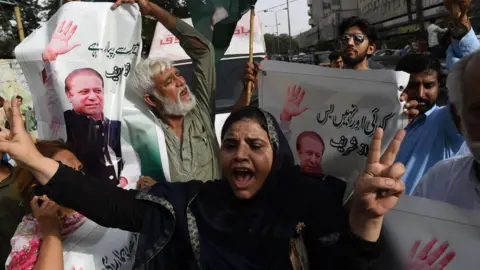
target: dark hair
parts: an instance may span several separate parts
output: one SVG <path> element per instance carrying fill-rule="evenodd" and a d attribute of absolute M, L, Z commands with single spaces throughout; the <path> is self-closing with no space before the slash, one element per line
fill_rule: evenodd
<path fill-rule="evenodd" d="M 69 92 L 69 84 L 72 79 L 77 75 L 84 72 L 87 73 L 91 73 L 97 76 L 101 79 L 102 83 L 102 89 L 104 86 L 104 81 L 102 75 L 94 69 L 90 68 L 81 68 L 73 71 L 65 78 L 65 92 Z"/>
<path fill-rule="evenodd" d="M 14 98 L 19 99 L 23 102 L 23 97 L 19 95 L 18 95 Z"/>
<path fill-rule="evenodd" d="M 339 31 L 340 35 L 343 35 L 349 28 L 356 27 L 360 28 L 364 35 L 365 34 L 368 39 L 370 44 L 375 43 L 377 39 L 377 32 L 375 28 L 368 20 L 361 18 L 357 16 L 353 16 L 346 19 L 341 23 L 339 27 Z"/>
<path fill-rule="evenodd" d="M 224 137 L 226 133 L 233 124 L 241 120 L 243 120 L 248 119 L 256 121 L 268 134 L 268 129 L 265 117 L 263 113 L 257 108 L 252 106 L 248 106 L 240 109 L 234 112 L 228 117 L 223 126 L 221 133 L 221 139 L 223 140 Z"/>
<path fill-rule="evenodd" d="M 297 151 L 299 151 L 301 147 L 301 141 L 306 137 L 312 137 L 318 139 L 323 146 L 322 153 L 323 154 L 325 150 L 325 145 L 323 140 L 321 136 L 317 133 L 313 131 L 304 131 L 298 135 L 296 142 L 296 147 Z"/>
<path fill-rule="evenodd" d="M 442 69 L 439 59 L 433 56 L 428 56 L 421 54 L 409 54 L 400 59 L 399 63 L 398 61 L 395 71 L 402 71 L 406 72 L 410 74 L 419 73 L 429 71 L 433 71 L 437 72 L 438 79 L 439 81 Z"/>
<path fill-rule="evenodd" d="M 36 184 L 36 181 L 32 173 L 26 169 L 18 166 L 14 168 L 13 174 L 13 178 L 17 189 L 22 194 L 23 198 L 29 199 L 28 194 L 32 187 L 32 186 Z M 36 141 L 35 145 L 40 153 L 44 156 L 52 159 L 54 155 L 63 150 L 67 150 L 72 152 L 70 145 L 66 144 L 61 140 L 55 140 L 51 141 L 46 140 L 42 141 Z"/>
<path fill-rule="evenodd" d="M 339 52 L 335 51 L 331 52 L 331 53 L 328 58 L 329 58 L 329 61 L 335 61 L 340 57 L 343 55 Z"/>
<path fill-rule="evenodd" d="M 436 20 L 437 19 L 430 19 L 429 21 L 431 24 L 435 24 Z"/>

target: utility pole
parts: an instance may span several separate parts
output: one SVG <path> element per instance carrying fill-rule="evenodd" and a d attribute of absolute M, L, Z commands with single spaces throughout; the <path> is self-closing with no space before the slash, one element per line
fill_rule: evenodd
<path fill-rule="evenodd" d="M 269 10 L 264 10 L 265 13 L 275 13 L 275 28 L 274 30 L 276 31 L 275 35 L 277 46 L 277 52 L 281 51 L 280 50 L 279 30 L 278 27 L 281 24 L 279 23 L 278 22 L 278 12 L 280 12 L 288 9 L 284 8 L 283 9 L 275 11 Z"/>
<path fill-rule="evenodd" d="M 419 29 L 421 32 L 422 34 L 425 30 L 425 26 L 423 12 L 423 1 L 421 0 L 416 0 L 416 17 Z"/>
<path fill-rule="evenodd" d="M 288 25 L 289 43 L 289 59 L 291 62 L 292 58 L 292 40 L 291 31 L 290 18 L 289 1 L 290 0 L 286 0 L 287 9 Z"/>
<path fill-rule="evenodd" d="M 279 11 L 275 12 L 275 19 L 276 33 L 277 49 L 279 53 L 280 50 L 280 45 L 279 34 L 278 30 L 279 22 L 278 24 L 277 12 Z"/>
<path fill-rule="evenodd" d="M 17 27 L 20 40 L 21 41 L 23 41 L 25 37 L 24 34 L 24 29 L 22 21 L 19 3 L 14 0 L 0 0 L 0 4 L 5 4 L 9 5 L 14 6 L 14 11 L 16 19 Z"/>
<path fill-rule="evenodd" d="M 20 40 L 21 41 L 23 41 L 25 37 L 24 34 L 24 29 L 21 16 L 20 8 L 18 5 L 14 7 L 14 9 L 16 20 L 18 32 Z"/>
<path fill-rule="evenodd" d="M 406 0 L 407 6 L 407 12 L 408 18 L 408 22 L 412 22 L 412 0 Z"/>

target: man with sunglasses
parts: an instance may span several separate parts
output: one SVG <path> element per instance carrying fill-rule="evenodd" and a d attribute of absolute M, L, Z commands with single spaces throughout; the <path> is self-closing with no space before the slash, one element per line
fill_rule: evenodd
<path fill-rule="evenodd" d="M 369 69 L 368 62 L 367 63 L 368 57 L 377 49 L 375 44 L 377 37 L 376 29 L 366 20 L 356 16 L 352 17 L 348 18 L 342 22 L 339 28 L 341 49 L 343 62 L 344 62 L 344 68 L 350 69 L 361 70 Z"/>

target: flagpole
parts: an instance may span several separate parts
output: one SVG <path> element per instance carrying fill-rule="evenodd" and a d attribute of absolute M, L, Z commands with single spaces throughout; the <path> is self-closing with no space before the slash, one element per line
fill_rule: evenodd
<path fill-rule="evenodd" d="M 250 11 L 250 31 L 249 50 L 249 63 L 253 63 L 253 51 L 254 31 L 254 24 L 255 10 L 255 6 L 251 4 Z M 247 87 L 247 104 L 249 105 L 250 103 L 253 90 L 253 83 L 249 80 Z"/>

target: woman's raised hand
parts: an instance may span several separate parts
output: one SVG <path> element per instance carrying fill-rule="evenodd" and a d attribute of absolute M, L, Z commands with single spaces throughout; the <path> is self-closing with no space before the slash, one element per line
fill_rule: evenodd
<path fill-rule="evenodd" d="M 20 165 L 26 165 L 27 167 L 36 159 L 43 157 L 37 150 L 31 137 L 25 129 L 24 124 L 19 108 L 19 101 L 14 98 L 11 103 L 5 100 L 4 109 L 11 128 L 10 130 L 3 130 L 0 134 L 0 152 L 7 153 Z"/>
<path fill-rule="evenodd" d="M 404 165 L 400 163 L 394 163 L 402 141 L 405 135 L 405 130 L 399 130 L 382 157 L 381 154 L 381 147 L 383 135 L 383 129 L 378 128 L 373 137 L 370 145 L 369 152 L 365 169 L 356 182 L 353 198 L 353 203 L 350 215 L 350 224 L 354 233 L 368 241 L 374 242 L 378 240 L 384 215 L 396 205 L 401 195 L 405 190 L 405 186 L 401 178 L 405 171 Z"/>

